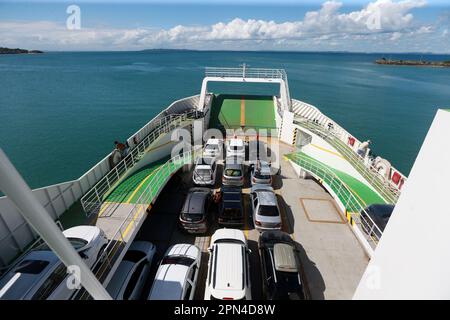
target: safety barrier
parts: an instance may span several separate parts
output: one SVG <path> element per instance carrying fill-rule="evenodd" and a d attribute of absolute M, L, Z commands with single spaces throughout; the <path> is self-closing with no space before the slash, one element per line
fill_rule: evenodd
<path fill-rule="evenodd" d="M 333 130 L 328 130 L 310 120 L 302 118 L 297 118 L 294 123 L 303 127 L 320 136 L 338 150 L 345 158 L 375 189 L 388 203 L 395 204 L 400 196 L 400 190 L 391 187 L 390 183 L 386 182 L 382 176 L 377 171 L 373 166 L 367 167 L 364 162 L 364 159 L 357 154 L 343 143 L 335 133 Z"/>
<path fill-rule="evenodd" d="M 88 217 L 99 211 L 104 199 L 109 193 L 115 187 L 120 183 L 126 172 L 130 169 L 135 166 L 156 140 L 163 135 L 168 133 L 177 128 L 190 124 L 194 120 L 201 116 L 201 113 L 197 111 L 192 111 L 184 114 L 172 114 L 160 119 L 158 126 L 130 151 L 128 155 L 124 158 L 92 188 L 81 198 L 81 203 L 84 211 Z"/>
<path fill-rule="evenodd" d="M 286 155 L 287 158 L 311 174 L 316 178 L 331 188 L 337 198 L 341 203 L 346 212 L 345 213 L 349 222 L 353 227 L 357 227 L 367 235 L 366 239 L 371 247 L 375 248 L 382 235 L 382 231 L 374 222 L 365 209 L 368 205 L 361 199 L 348 187 L 346 183 L 339 178 L 332 170 L 315 159 L 311 158 L 300 152 Z"/>

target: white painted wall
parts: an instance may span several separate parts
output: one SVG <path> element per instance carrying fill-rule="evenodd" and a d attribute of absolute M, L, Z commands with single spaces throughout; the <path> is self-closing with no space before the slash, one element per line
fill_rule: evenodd
<path fill-rule="evenodd" d="M 397 204 L 383 235 L 354 295 L 354 299 L 450 299 L 450 208 L 449 204 L 450 194 L 449 186 L 450 176 L 450 112 L 439 110 L 427 135 Z"/>
<path fill-rule="evenodd" d="M 280 138 L 281 141 L 288 144 L 292 144 L 293 140 L 294 131 L 295 127 L 293 123 L 294 115 L 295 114 L 287 110 L 284 110 L 283 115 L 283 119 L 281 131 Z"/>

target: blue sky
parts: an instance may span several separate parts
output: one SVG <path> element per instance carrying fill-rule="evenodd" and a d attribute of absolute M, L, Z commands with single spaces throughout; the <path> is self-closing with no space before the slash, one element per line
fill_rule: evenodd
<path fill-rule="evenodd" d="M 427 0 L 317 1 L 272 0 L 222 1 L 143 1 L 77 1 L 73 2 L 49 1 L 0 1 L 0 46 L 7 46 L 49 50 L 136 50 L 150 48 L 166 48 L 252 50 L 313 50 L 334 51 L 338 50 L 370 52 L 376 51 L 395 52 L 408 52 L 412 51 L 450 53 L 450 4 L 440 0 Z M 66 26 L 67 15 L 66 10 L 69 4 L 77 4 L 81 10 L 81 29 L 69 31 Z M 377 23 L 376 28 L 367 24 L 372 18 Z"/>

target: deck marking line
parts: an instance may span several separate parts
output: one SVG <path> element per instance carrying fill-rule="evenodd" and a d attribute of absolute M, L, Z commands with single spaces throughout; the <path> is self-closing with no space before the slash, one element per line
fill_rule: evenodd
<path fill-rule="evenodd" d="M 315 144 L 309 144 L 312 146 L 316 148 L 329 153 L 339 157 L 345 160 L 345 159 L 342 155 L 338 153 L 327 149 L 323 147 L 319 146 Z"/>
<path fill-rule="evenodd" d="M 131 225 L 135 222 L 137 215 L 141 212 L 144 207 L 143 205 L 140 205 L 140 207 L 134 216 L 131 222 L 129 223 L 122 236 L 124 237 L 122 238 L 125 238 L 130 229 Z"/>
<path fill-rule="evenodd" d="M 130 203 L 132 199 L 135 195 L 140 189 L 143 185 L 157 170 L 158 169 L 154 170 L 143 180 L 133 192 L 129 198 L 127 199 L 126 203 L 128 204 Z"/>
<path fill-rule="evenodd" d="M 245 127 L 245 98 L 246 97 L 242 96 L 240 108 L 240 123 L 241 127 Z"/>

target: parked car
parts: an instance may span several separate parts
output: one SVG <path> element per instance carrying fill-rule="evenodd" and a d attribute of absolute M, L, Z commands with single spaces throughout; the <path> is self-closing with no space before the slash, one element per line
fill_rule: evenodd
<path fill-rule="evenodd" d="M 176 244 L 168 249 L 158 269 L 148 297 L 149 300 L 193 300 L 196 288 L 197 281 L 201 260 L 201 251 L 197 246 L 189 244 Z"/>
<path fill-rule="evenodd" d="M 374 235 L 378 238 L 380 238 L 391 216 L 395 206 L 390 204 L 372 204 L 360 212 L 361 218 L 361 224 L 365 232 L 371 236 Z M 374 222 L 377 227 L 379 228 L 374 227 Z"/>
<path fill-rule="evenodd" d="M 208 139 L 204 146 L 203 155 L 206 157 L 211 157 L 215 158 L 219 157 L 222 154 L 223 150 L 223 141 L 219 139 Z"/>
<path fill-rule="evenodd" d="M 244 212 L 242 195 L 242 191 L 240 187 L 228 186 L 223 186 L 220 191 L 221 193 L 221 201 L 219 206 L 219 210 L 218 223 L 224 226 L 240 226 L 244 225 Z"/>
<path fill-rule="evenodd" d="M 250 196 L 251 196 L 252 213 L 254 225 L 256 229 L 260 231 L 269 230 L 280 230 L 282 226 L 281 216 L 276 195 L 271 187 L 267 185 L 263 185 L 257 184 L 252 187 Z"/>
<path fill-rule="evenodd" d="M 257 160 L 256 164 L 251 164 L 250 167 L 250 176 L 251 184 L 253 185 L 260 184 L 264 184 L 271 185 L 272 181 L 271 167 L 269 163 L 267 161 Z"/>
<path fill-rule="evenodd" d="M 130 246 L 110 281 L 106 289 L 114 300 L 135 300 L 139 299 L 149 274 L 151 265 L 157 248 L 152 243 L 145 241 L 134 241 Z"/>
<path fill-rule="evenodd" d="M 218 229 L 211 238 L 211 245 L 209 249 L 210 255 L 208 264 L 208 268 L 204 300 L 251 300 L 251 287 L 250 272 L 249 255 L 251 251 L 248 248 L 246 239 L 243 232 L 237 229 Z"/>
<path fill-rule="evenodd" d="M 244 184 L 244 166 L 241 159 L 237 157 L 227 157 L 225 161 L 223 172 L 222 181 L 222 185 L 243 186 Z"/>
<path fill-rule="evenodd" d="M 0 283 L 0 299 L 11 300 L 68 300 L 75 291 L 65 284 L 69 275 L 66 267 L 55 254 L 46 244 L 43 244 L 28 253 L 22 258 L 18 262 L 3 278 Z M 91 268 L 99 258 L 108 241 L 103 231 L 99 228 L 95 226 L 77 226 L 63 231 L 65 236 L 84 260 L 87 266 Z"/>
<path fill-rule="evenodd" d="M 302 269 L 299 255 L 294 242 L 288 234 L 281 231 L 264 231 L 259 238 L 259 247 L 260 251 L 263 291 L 264 297 L 269 300 L 303 300 L 307 298 L 305 294 L 304 286 L 304 282 L 302 278 Z"/>
<path fill-rule="evenodd" d="M 206 188 L 197 187 L 190 189 L 183 205 L 182 210 L 179 217 L 179 221 L 182 228 L 186 231 L 190 233 L 206 233 L 208 228 L 210 218 L 209 214 L 212 201 L 212 193 L 210 189 Z"/>
<path fill-rule="evenodd" d="M 237 157 L 243 160 L 244 162 L 245 158 L 245 146 L 243 140 L 238 138 L 233 138 L 227 141 L 227 152 L 226 157 Z"/>
<path fill-rule="evenodd" d="M 197 185 L 214 185 L 216 180 L 217 167 L 215 158 L 211 157 L 200 157 L 196 159 L 195 166 L 193 174 L 193 182 Z"/>

